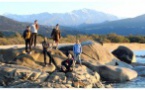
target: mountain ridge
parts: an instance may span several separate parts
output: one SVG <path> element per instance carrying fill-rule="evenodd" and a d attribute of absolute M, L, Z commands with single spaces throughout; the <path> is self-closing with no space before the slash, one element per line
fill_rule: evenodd
<path fill-rule="evenodd" d="M 80 29 L 80 31 L 83 30 L 86 32 L 84 33 L 93 34 L 104 34 L 115 33 L 121 35 L 145 35 L 145 14 L 143 15 L 141 15 L 134 18 L 130 18 L 119 20 L 107 22 L 98 24 L 91 24 L 78 26 L 78 29 Z"/>
<path fill-rule="evenodd" d="M 40 24 L 45 25 L 52 25 L 52 26 L 58 23 L 61 25 L 66 26 L 74 26 L 84 23 L 91 23 L 89 24 L 96 23 L 101 23 L 107 21 L 111 21 L 118 20 L 118 17 L 117 17 L 113 15 L 109 14 L 94 10 L 90 9 L 82 9 L 78 10 L 73 10 L 72 12 L 62 13 L 51 13 L 45 12 L 37 14 L 25 15 L 21 15 L 9 14 L 5 14 L 3 15 L 9 18 L 13 19 L 17 21 L 24 22 L 28 22 L 32 23 L 36 18 L 38 20 Z"/>
<path fill-rule="evenodd" d="M 102 23 L 88 24 L 84 23 L 80 25 L 74 26 L 70 27 L 72 26 L 64 26 L 60 25 L 61 33 L 62 31 L 63 36 L 69 35 L 84 34 L 89 34 L 87 35 L 94 34 L 106 34 L 115 33 L 121 35 L 145 35 L 145 14 L 138 16 L 134 18 L 130 18 L 124 19 L 113 21 L 107 21 Z M 15 29 L 21 28 L 25 29 L 26 28 L 22 25 L 26 25 L 25 26 L 27 25 L 23 23 L 19 24 L 18 21 L 15 21 L 13 20 L 14 22 L 9 22 L 9 20 L 4 20 L 8 22 L 4 23 L 3 24 L 3 20 L 0 20 L 1 23 L 0 24 L 1 25 L 0 29 L 5 26 L 5 28 L 9 28 L 7 27 L 11 28 L 9 29 L 14 28 L 9 26 L 11 24 L 9 23 L 13 24 L 13 26 L 17 25 L 17 28 L 12 29 L 15 31 Z M 40 30 L 40 33 L 43 35 L 49 34 L 49 36 L 52 29 L 52 27 L 50 26 L 42 26 L 43 30 Z M 47 31 L 49 33 L 44 33 Z M 6 24 L 7 26 L 4 25 Z M 11 19 L 9 19 L 11 20 L 13 19 Z"/>

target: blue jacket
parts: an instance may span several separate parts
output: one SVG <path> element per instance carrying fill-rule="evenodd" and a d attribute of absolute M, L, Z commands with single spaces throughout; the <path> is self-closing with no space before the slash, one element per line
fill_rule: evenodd
<path fill-rule="evenodd" d="M 82 53 L 82 48 L 81 44 L 76 44 L 73 46 L 73 50 L 74 54 L 78 54 Z"/>

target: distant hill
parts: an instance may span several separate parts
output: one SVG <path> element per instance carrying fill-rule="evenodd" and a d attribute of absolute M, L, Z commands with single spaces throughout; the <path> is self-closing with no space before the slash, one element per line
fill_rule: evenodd
<path fill-rule="evenodd" d="M 36 19 L 38 20 L 40 24 L 45 25 L 50 25 L 48 26 L 52 25 L 53 26 L 57 24 L 58 22 L 60 25 L 67 26 L 74 26 L 85 23 L 87 24 L 100 23 L 107 21 L 111 21 L 118 20 L 118 18 L 116 16 L 104 13 L 89 9 L 83 9 L 79 10 L 75 10 L 69 13 L 43 13 L 37 14 L 27 15 L 23 15 L 7 14 L 3 15 L 9 18 L 13 19 L 17 21 L 23 22 L 27 22 L 34 23 L 32 22 Z"/>
<path fill-rule="evenodd" d="M 8 36 L 14 34 L 16 32 L 23 33 L 23 32 L 25 29 L 27 25 L 32 25 L 32 23 L 28 23 L 20 22 L 7 18 L 4 16 L 0 16 L 0 32 L 1 32 L 6 36 Z M 62 26 L 60 27 L 62 34 L 62 36 L 65 36 L 69 34 L 71 35 L 75 35 L 81 33 L 79 32 L 72 27 L 73 28 L 69 27 Z M 40 25 L 39 34 L 43 35 L 44 36 L 50 37 L 50 34 L 52 30 L 52 27 L 51 27 Z"/>
<path fill-rule="evenodd" d="M 29 24 L 24 23 L 20 23 L 20 22 L 12 20 L 12 19 L 7 18 L 3 16 L 0 16 L 0 31 L 4 31 L 2 30 L 9 31 L 17 31 L 21 32 L 24 28 L 25 30 L 25 27 Z"/>
<path fill-rule="evenodd" d="M 60 30 L 61 28 L 62 36 L 70 35 L 68 34 L 72 35 L 83 34 L 104 34 L 115 33 L 121 35 L 145 35 L 145 15 L 142 15 L 134 18 L 123 19 L 121 20 L 112 21 L 108 22 L 110 21 L 103 22 L 105 23 L 87 24 L 83 23 L 83 24 L 75 26 L 62 26 L 61 24 Z M 15 21 L 11 19 L 7 18 L 3 16 L 0 16 L 0 31 L 6 30 L 11 31 L 15 31 L 22 32 L 25 28 L 27 25 L 31 25 L 31 23 L 27 23 Z M 41 34 L 41 35 L 50 37 L 50 34 L 52 30 L 52 27 L 45 26 L 41 25 L 40 27 L 39 34 Z"/>
<path fill-rule="evenodd" d="M 15 32 L 17 32 L 21 33 L 27 28 L 25 27 L 32 24 L 30 23 L 23 23 L 10 19 L 3 16 L 0 16 L 0 31 L 4 33 L 5 36 L 6 34 L 10 35 Z M 40 25 L 40 32 L 39 30 L 40 34 L 42 34 L 48 30 L 49 32 L 50 30 L 51 29 L 45 26 Z"/>
<path fill-rule="evenodd" d="M 136 35 L 145 35 L 145 15 L 143 15 L 133 18 L 131 18 L 120 20 L 108 22 L 103 23 L 99 24 L 83 24 L 78 26 L 78 29 L 81 31 L 85 31 L 85 33 L 90 34 L 103 34 L 114 33 L 122 35 L 131 35 L 129 34 Z"/>

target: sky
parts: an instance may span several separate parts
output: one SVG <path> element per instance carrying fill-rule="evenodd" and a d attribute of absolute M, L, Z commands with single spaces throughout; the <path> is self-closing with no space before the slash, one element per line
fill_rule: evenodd
<path fill-rule="evenodd" d="M 0 0 L 0 15 L 2 15 L 6 13 L 22 15 L 33 14 L 41 13 L 45 12 L 54 13 L 61 13 L 70 12 L 74 10 L 84 9 L 85 8 L 89 9 L 93 9 L 97 11 L 99 11 L 110 14 L 120 17 L 135 17 L 140 15 L 145 14 L 145 0 Z"/>

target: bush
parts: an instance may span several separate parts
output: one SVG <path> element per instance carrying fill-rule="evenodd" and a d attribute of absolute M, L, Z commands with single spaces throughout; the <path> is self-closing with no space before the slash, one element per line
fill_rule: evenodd
<path fill-rule="evenodd" d="M 131 35 L 127 37 L 130 41 L 130 42 L 134 42 L 145 43 L 145 37 L 143 36 L 133 36 Z"/>
<path fill-rule="evenodd" d="M 108 39 L 112 42 L 118 43 L 121 42 L 119 43 L 125 42 L 123 43 L 130 42 L 129 39 L 123 36 L 112 33 L 113 34 L 109 34 L 107 35 L 107 39 Z"/>
<path fill-rule="evenodd" d="M 83 42 L 81 41 L 92 40 L 101 42 L 114 43 L 125 43 L 134 42 L 141 43 L 145 43 L 145 36 L 131 36 L 133 35 L 128 36 L 124 36 L 118 35 L 114 33 L 110 33 L 112 34 L 104 35 L 95 35 L 97 34 L 89 35 L 76 35 L 78 36 L 72 35 L 67 35 L 66 37 L 62 37 L 60 41 L 60 43 L 75 43 L 77 37 L 78 38 L 79 38 L 80 41 Z M 0 45 L 6 45 L 11 44 L 9 45 L 16 44 L 24 44 L 24 40 L 21 34 L 19 33 L 17 33 L 13 36 L 7 37 L 3 38 L 5 37 L 0 37 Z M 37 40 L 38 43 L 41 43 L 43 40 L 44 39 L 42 35 L 38 35 Z M 49 43 L 50 42 L 54 42 L 53 41 L 51 38 L 48 38 Z"/>

